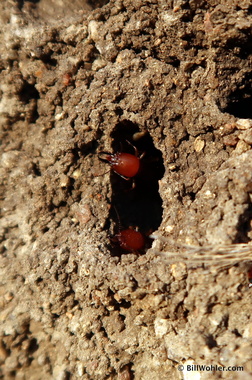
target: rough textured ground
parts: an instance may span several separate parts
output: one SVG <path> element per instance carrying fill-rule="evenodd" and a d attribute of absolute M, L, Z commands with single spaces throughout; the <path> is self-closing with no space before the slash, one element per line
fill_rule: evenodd
<path fill-rule="evenodd" d="M 143 380 L 182 379 L 252 379 L 252 345 L 251 290 L 248 286 L 247 272 L 250 264 L 238 259 L 232 267 L 218 268 L 218 254 L 211 264 L 187 265 L 182 258 L 171 264 L 165 252 L 172 251 L 179 259 L 182 250 L 193 257 L 190 246 L 212 246 L 251 242 L 252 142 L 252 28 L 252 6 L 250 0 L 176 0 L 47 1 L 2 0 L 0 4 L 0 50 L 1 200 L 1 209 L 0 368 L 2 379 L 93 379 Z M 108 171 L 108 166 L 98 159 L 100 151 L 133 150 L 126 140 L 135 144 L 140 153 L 144 152 L 142 173 L 133 190 L 129 182 Z M 141 254 L 122 252 L 112 238 L 122 226 L 137 225 L 147 235 L 154 233 L 156 237 L 152 247 Z M 243 371 L 179 372 L 178 364 L 195 364 L 243 366 Z"/>

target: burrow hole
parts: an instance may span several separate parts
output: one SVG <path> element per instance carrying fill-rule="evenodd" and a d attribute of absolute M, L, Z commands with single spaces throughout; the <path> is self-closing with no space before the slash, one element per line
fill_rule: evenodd
<path fill-rule="evenodd" d="M 227 100 L 227 104 L 225 108 L 220 107 L 221 110 L 239 118 L 252 119 L 252 76 L 250 72 L 244 79 L 242 83 L 237 87 L 237 89 L 230 94 Z"/>
<path fill-rule="evenodd" d="M 146 236 L 146 249 L 151 245 L 151 240 L 149 236 L 153 231 L 157 230 L 161 223 L 163 213 L 162 200 L 159 193 L 159 187 L 158 182 L 163 176 L 165 171 L 161 152 L 155 148 L 153 141 L 149 133 L 142 134 L 137 126 L 129 121 L 125 120 L 117 125 L 111 135 L 112 139 L 112 148 L 113 152 L 123 152 L 135 154 L 134 148 L 128 142 L 134 145 L 140 154 L 145 153 L 141 159 L 141 166 L 138 174 L 134 179 L 135 184 L 133 188 L 132 180 L 125 180 L 111 170 L 112 197 L 111 202 L 112 206 L 110 211 L 111 233 L 114 237 L 121 229 L 132 227 L 136 227 Z M 120 255 L 125 252 L 117 244 L 111 244 L 111 253 L 114 255 Z"/>

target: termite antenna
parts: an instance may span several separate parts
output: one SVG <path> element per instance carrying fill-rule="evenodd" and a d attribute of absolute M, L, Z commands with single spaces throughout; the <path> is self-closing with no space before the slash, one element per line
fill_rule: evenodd
<path fill-rule="evenodd" d="M 125 141 L 133 148 L 135 152 L 135 156 L 139 157 L 137 156 L 139 156 L 139 152 L 135 145 L 134 145 L 128 140 Z"/>
<path fill-rule="evenodd" d="M 134 145 L 128 140 L 126 140 L 127 143 L 131 146 L 132 146 L 135 152 L 135 156 L 139 158 L 140 160 L 145 156 L 146 152 L 142 152 L 141 155 L 138 150 L 135 145 Z"/>

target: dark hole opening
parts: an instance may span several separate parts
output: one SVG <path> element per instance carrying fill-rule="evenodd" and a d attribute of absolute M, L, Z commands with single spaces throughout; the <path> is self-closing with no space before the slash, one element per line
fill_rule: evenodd
<path fill-rule="evenodd" d="M 234 242 L 235 244 L 242 243 L 247 243 L 252 240 L 251 239 L 252 234 L 251 229 L 252 209 L 252 204 L 250 204 L 244 213 L 240 216 L 238 224 L 236 238 L 235 236 Z"/>
<path fill-rule="evenodd" d="M 28 349 L 30 354 L 31 354 L 38 350 L 39 346 L 37 341 L 38 340 L 34 338 L 32 339 L 31 340 L 29 345 L 29 349 Z"/>
<path fill-rule="evenodd" d="M 227 102 L 227 106 L 223 108 L 221 107 L 220 107 L 222 111 L 226 112 L 236 117 L 241 118 L 247 118 L 251 119 L 252 117 L 252 77 L 250 73 L 249 77 L 245 78 L 242 84 L 235 91 L 230 94 Z"/>
<path fill-rule="evenodd" d="M 39 3 L 40 0 L 19 0 L 18 3 L 18 7 L 21 11 L 23 7 L 25 2 L 27 2 L 33 4 Z"/>
<path fill-rule="evenodd" d="M 126 120 L 116 126 L 111 136 L 113 139 L 112 147 L 113 153 L 119 152 L 135 154 L 134 146 L 137 150 L 139 155 L 144 154 L 141 160 L 139 173 L 132 179 L 126 180 L 111 170 L 112 196 L 112 205 L 110 215 L 110 220 L 112 220 L 113 229 L 112 233 L 114 236 L 122 230 L 130 227 L 137 228 L 144 235 L 147 249 L 151 242 L 148 236 L 160 226 L 162 219 L 163 208 L 162 207 L 162 200 L 160 196 L 158 182 L 164 176 L 164 166 L 161 152 L 155 148 L 151 136 L 146 132 L 142 134 L 136 124 Z M 112 254 L 117 255 L 128 252 L 122 249 L 119 244 L 112 244 Z"/>
<path fill-rule="evenodd" d="M 39 99 L 39 94 L 37 90 L 34 85 L 27 83 L 29 82 L 24 82 L 21 90 L 19 96 L 21 101 L 22 101 L 26 104 L 28 104 L 31 99 Z"/>
<path fill-rule="evenodd" d="M 210 335 L 206 337 L 206 343 L 209 348 L 213 348 L 217 346 L 217 345 L 216 341 L 212 335 Z"/>
<path fill-rule="evenodd" d="M 109 3 L 109 0 L 88 0 L 87 4 L 88 3 L 93 9 L 99 8 L 105 5 L 105 4 Z"/>

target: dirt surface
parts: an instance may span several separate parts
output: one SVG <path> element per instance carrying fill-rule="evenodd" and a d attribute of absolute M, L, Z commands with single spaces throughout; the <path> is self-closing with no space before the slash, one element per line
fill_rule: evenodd
<path fill-rule="evenodd" d="M 252 144 L 252 6 L 250 0 L 176 0 L 47 1 L 2 0 L 0 4 L 0 71 L 1 179 L 1 205 L 0 370 L 2 379 L 56 380 L 75 379 L 161 380 L 166 379 L 252 379 L 252 343 L 251 294 L 247 275 L 251 251 L 240 260 L 240 251 L 250 247 L 251 238 Z M 109 165 L 99 159 L 100 151 L 135 153 L 132 143 L 142 155 L 141 170 L 133 183 L 110 171 Z M 124 252 L 117 240 L 118 231 L 136 225 L 146 238 L 145 252 Z M 242 244 L 220 268 L 218 246 L 226 244 L 226 255 L 233 244 Z M 231 366 L 230 370 L 185 371 L 186 365 Z M 209 245 L 214 251 L 209 263 L 193 261 L 198 246 L 203 256 Z M 176 257 L 170 262 L 169 251 Z"/>

